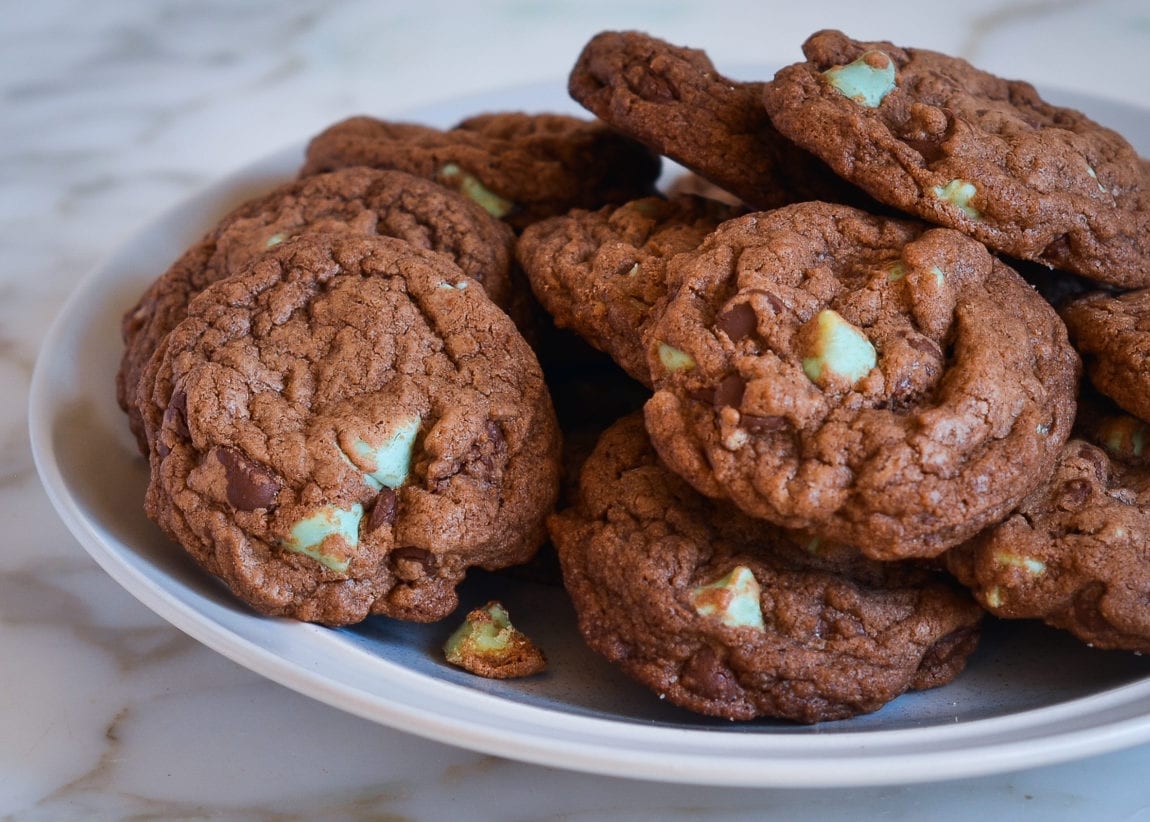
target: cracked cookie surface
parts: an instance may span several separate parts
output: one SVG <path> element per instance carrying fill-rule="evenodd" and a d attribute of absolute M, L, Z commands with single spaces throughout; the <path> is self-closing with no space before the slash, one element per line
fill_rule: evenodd
<path fill-rule="evenodd" d="M 727 503 L 704 498 L 658 461 L 638 414 L 621 420 L 604 434 L 582 471 L 579 504 L 551 517 L 548 523 L 583 635 L 589 646 L 668 701 L 693 711 L 729 719 L 780 718 L 807 723 L 842 718 L 875 710 L 904 691 L 943 685 L 959 673 L 976 644 L 981 611 L 965 593 L 944 578 L 908 563 L 875 562 L 827 544 L 799 542 L 768 523 L 747 517 Z"/>
<path fill-rule="evenodd" d="M 448 258 L 391 238 L 311 234 L 281 243 L 240 272 L 205 289 L 189 304 L 188 315 L 162 342 L 140 404 L 152 445 L 146 511 L 206 569 L 224 580 L 237 595 L 262 612 L 335 625 L 352 623 L 374 613 L 423 622 L 442 618 L 456 607 L 455 587 L 469 566 L 496 569 L 527 560 L 544 538 L 544 518 L 557 497 L 559 440 L 554 415 L 536 359 L 507 316 Z"/>
<path fill-rule="evenodd" d="M 641 337 L 642 330 L 651 320 L 652 307 L 667 294 L 666 267 L 673 255 L 696 249 L 703 239 L 723 221 L 738 215 L 743 210 L 711 200 L 686 195 L 666 199 L 653 197 L 591 211 L 578 210 L 534 224 L 524 231 L 516 243 L 516 256 L 538 299 L 560 328 L 570 328 L 598 349 L 605 352 L 635 379 L 649 386 L 650 374 Z"/>
<path fill-rule="evenodd" d="M 762 106 L 763 83 L 738 81 L 720 75 L 704 51 L 674 45 L 638 31 L 608 31 L 597 34 L 584 46 L 569 76 L 568 89 L 572 97 L 607 123 L 684 166 L 753 207 L 770 208 L 801 200 L 818 199 L 860 204 L 863 194 L 834 175 L 824 164 L 777 132 Z"/>
<path fill-rule="evenodd" d="M 881 218 L 843 206 L 809 202 L 727 221 L 695 251 L 676 257 L 671 275 L 677 286 L 645 335 L 655 392 L 645 407 L 648 430 L 663 460 L 705 494 L 730 499 L 746 513 L 854 546 L 874 558 L 933 557 L 1008 513 L 1050 470 L 1071 429 L 1080 364 L 1057 314 L 1033 289 L 977 242 L 957 232 L 908 221 Z"/>
<path fill-rule="evenodd" d="M 1096 647 L 1150 653 L 1150 611 L 1145 607 L 1150 584 L 1150 448 L 1150 425 L 1099 402 L 1063 449 L 1054 472 L 1006 520 L 946 554 L 947 566 L 991 613 L 1004 619 L 1039 619 Z"/>
<path fill-rule="evenodd" d="M 802 47 L 808 61 L 783 68 L 764 89 L 764 104 L 776 128 L 879 201 L 937 224 L 957 228 L 1002 253 L 1072 271 L 1095 280 L 1125 287 L 1150 286 L 1150 196 L 1145 169 L 1136 152 L 1122 136 L 1074 110 L 1046 103 L 1029 83 L 1001 79 L 956 58 L 923 49 L 901 48 L 887 42 L 858 42 L 837 31 L 827 30 L 813 34 Z"/>
<path fill-rule="evenodd" d="M 1086 372 L 1095 387 L 1127 411 L 1145 420 L 1150 420 L 1150 289 L 1141 289 L 1120 294 L 1096 293 L 1083 296 L 1064 304 L 1059 312 L 1066 323 L 1073 343 L 1083 357 Z"/>
<path fill-rule="evenodd" d="M 234 273 L 254 258 L 287 239 L 307 231 L 347 231 L 355 234 L 392 236 L 448 255 L 464 272 L 481 283 L 495 303 L 506 306 L 511 296 L 509 276 L 513 250 L 513 233 L 472 202 L 426 180 L 405 173 L 352 168 L 288 183 L 238 206 L 177 259 L 122 317 L 121 334 L 125 346 L 117 376 L 117 395 L 143 451 L 147 450 L 142 424 L 134 407 L 136 388 L 144 369 L 162 338 L 184 318 L 189 300 L 209 285 Z"/>
<path fill-rule="evenodd" d="M 519 230 L 539 219 L 564 213 L 571 208 L 597 208 L 605 203 L 624 202 L 652 193 L 662 162 L 639 143 L 601 124 L 573 116 L 552 113 L 494 112 L 469 117 L 449 130 L 358 115 L 335 124 L 310 140 L 301 176 L 353 165 L 398 169 L 433 180 L 473 198 L 491 213 Z"/>

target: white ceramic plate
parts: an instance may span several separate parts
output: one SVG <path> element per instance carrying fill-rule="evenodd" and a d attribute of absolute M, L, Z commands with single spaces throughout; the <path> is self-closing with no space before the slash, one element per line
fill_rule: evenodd
<path fill-rule="evenodd" d="M 1150 658 L 1096 651 L 1039 625 L 992 623 L 965 673 L 947 687 L 903 696 L 874 715 L 808 727 L 773 722 L 735 723 L 705 719 L 676 709 L 625 679 L 584 648 L 561 589 L 495 575 L 472 576 L 461 590 L 464 607 L 495 596 L 506 602 L 518 625 L 546 649 L 551 671 L 541 677 L 504 682 L 475 678 L 443 663 L 440 645 L 455 624 L 413 625 L 377 617 L 342 631 L 258 616 L 234 600 L 220 584 L 199 570 L 148 521 L 140 510 L 147 474 L 114 399 L 113 378 L 120 354 L 119 317 L 151 280 L 231 206 L 292 176 L 303 156 L 299 146 L 279 152 L 228 177 L 151 223 L 81 282 L 48 333 L 36 368 L 30 398 L 31 441 L 43 483 L 64 521 L 96 561 L 127 590 L 168 621 L 222 654 L 274 681 L 359 716 L 450 744 L 531 762 L 598 773 L 668 781 L 743 786 L 844 786 L 925 781 L 990 773 L 1069 760 L 1150 740 Z M 466 115 L 485 110 L 577 110 L 558 81 L 457 100 L 404 114 L 405 119 L 446 127 Z M 1051 92 L 1050 98 L 1081 108 L 1128 136 L 1150 156 L 1150 113 L 1111 102 Z"/>

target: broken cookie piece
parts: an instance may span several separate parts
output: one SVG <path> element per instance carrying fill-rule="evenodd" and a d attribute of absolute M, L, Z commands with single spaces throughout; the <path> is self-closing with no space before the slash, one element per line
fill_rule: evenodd
<path fill-rule="evenodd" d="M 547 666 L 546 657 L 529 638 L 511 624 L 508 612 L 499 601 L 490 601 L 485 606 L 470 611 L 464 621 L 445 643 L 444 650 L 448 662 L 479 676 L 498 679 L 519 678 L 541 673 Z"/>

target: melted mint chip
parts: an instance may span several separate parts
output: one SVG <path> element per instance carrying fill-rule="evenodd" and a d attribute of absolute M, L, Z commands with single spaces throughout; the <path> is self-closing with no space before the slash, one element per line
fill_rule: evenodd
<path fill-rule="evenodd" d="M 469 618 L 455 630 L 446 642 L 445 649 L 449 661 L 461 656 L 465 649 L 473 653 L 486 653 L 501 652 L 507 649 L 513 628 L 507 610 L 500 604 L 492 601 L 478 614 L 469 614 Z"/>
<path fill-rule="evenodd" d="M 888 55 L 878 50 L 870 50 L 851 63 L 831 68 L 823 73 L 833 87 L 842 94 L 860 105 L 876 109 L 896 86 L 896 71 L 894 63 Z"/>
<path fill-rule="evenodd" d="M 695 367 L 696 363 L 694 359 L 687 353 L 679 349 L 664 343 L 660 343 L 658 347 L 658 356 L 663 366 L 670 372 L 688 370 Z"/>
<path fill-rule="evenodd" d="M 723 624 L 732 627 L 747 627 L 765 630 L 760 601 L 761 587 L 751 570 L 744 566 L 737 566 L 725 576 L 711 583 L 697 587 L 691 592 L 691 600 L 696 612 L 703 616 L 717 616 Z"/>
<path fill-rule="evenodd" d="M 336 550 L 329 538 L 337 536 L 348 549 L 358 546 L 359 525 L 364 513 L 363 506 L 356 502 L 348 510 L 332 505 L 321 506 L 310 516 L 299 521 L 292 527 L 289 538 L 282 544 L 287 550 L 306 555 L 337 572 L 344 572 L 348 569 L 349 559 L 345 554 Z"/>
<path fill-rule="evenodd" d="M 1033 575 L 1040 575 L 1046 571 L 1047 567 L 1045 563 L 1039 560 L 1011 553 L 1004 553 L 997 554 L 995 558 L 998 564 L 1019 568 Z"/>
<path fill-rule="evenodd" d="M 937 186 L 932 189 L 934 196 L 938 199 L 953 204 L 965 213 L 970 219 L 977 220 L 981 217 L 980 212 L 969 203 L 978 191 L 974 184 L 960 179 L 953 179 L 944 186 Z"/>
<path fill-rule="evenodd" d="M 374 446 L 360 439 L 353 441 L 353 448 L 357 456 L 370 465 L 375 465 L 374 469 L 365 472 L 365 480 L 374 487 L 398 488 L 405 482 L 409 471 L 415 439 L 418 433 L 421 421 L 418 416 L 412 416 L 398 424 L 380 446 Z"/>
<path fill-rule="evenodd" d="M 1148 424 L 1129 416 L 1106 418 L 1099 426 L 1098 433 L 1101 445 L 1113 456 L 1121 460 L 1140 459 L 1144 454 L 1150 428 Z"/>
<path fill-rule="evenodd" d="M 1109 193 L 1107 188 L 1098 181 L 1097 174 L 1093 167 L 1087 165 L 1087 174 L 1094 180 L 1100 192 Z"/>
<path fill-rule="evenodd" d="M 438 181 L 455 189 L 478 204 L 494 217 L 501 219 L 505 217 L 513 211 L 515 203 L 500 196 L 486 187 L 473 175 L 465 171 L 455 163 L 448 163 L 441 168 L 437 175 Z"/>
<path fill-rule="evenodd" d="M 802 367 L 806 376 L 821 387 L 839 378 L 845 379 L 852 386 L 868 374 L 875 367 L 877 360 L 875 348 L 862 332 L 832 309 L 824 309 L 811 320 L 813 331 L 808 338 L 807 349 L 802 360 Z"/>

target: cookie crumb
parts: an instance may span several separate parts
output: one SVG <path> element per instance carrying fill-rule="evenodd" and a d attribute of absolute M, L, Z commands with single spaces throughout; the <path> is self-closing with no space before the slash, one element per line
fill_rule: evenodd
<path fill-rule="evenodd" d="M 494 600 L 468 613 L 464 621 L 449 638 L 443 647 L 447 661 L 474 674 L 488 678 L 503 679 L 525 677 L 543 672 L 548 664 L 542 652 L 530 639 L 511 624 L 508 612 L 500 602 Z"/>

